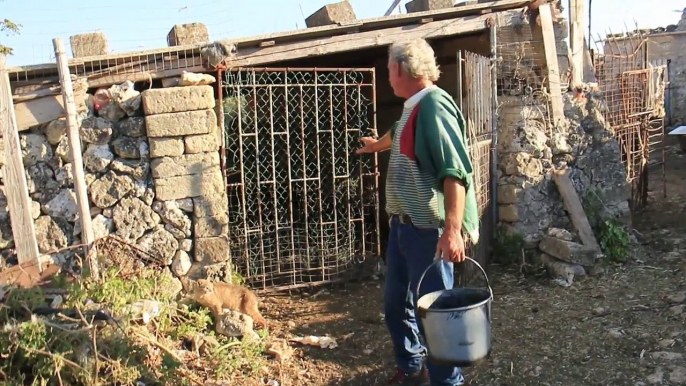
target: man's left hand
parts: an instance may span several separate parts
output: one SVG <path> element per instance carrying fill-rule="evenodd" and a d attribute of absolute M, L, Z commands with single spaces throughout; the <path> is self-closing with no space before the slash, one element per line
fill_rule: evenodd
<path fill-rule="evenodd" d="M 465 260 L 465 243 L 460 230 L 453 228 L 446 228 L 438 242 L 437 254 L 438 253 L 442 254 L 442 259 L 449 262 L 460 263 Z"/>

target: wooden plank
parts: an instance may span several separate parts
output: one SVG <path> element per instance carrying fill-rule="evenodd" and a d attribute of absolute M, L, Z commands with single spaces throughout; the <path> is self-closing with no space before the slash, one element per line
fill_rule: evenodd
<path fill-rule="evenodd" d="M 4 147 L 5 157 L 3 168 L 3 175 L 8 206 L 11 222 L 13 235 L 19 263 L 26 262 L 38 258 L 39 253 L 33 221 L 30 211 L 30 201 L 24 167 L 22 159 L 22 154 L 15 113 L 12 100 L 9 78 L 5 69 L 6 55 L 0 55 L 0 114 L 2 137 Z"/>
<path fill-rule="evenodd" d="M 584 70 L 584 54 L 585 50 L 584 27 L 585 14 L 584 12 L 586 0 L 570 0 L 569 8 L 570 42 L 571 61 L 572 77 L 571 86 L 575 88 L 579 87 L 583 84 Z"/>
<path fill-rule="evenodd" d="M 17 131 L 24 131 L 38 125 L 44 124 L 49 122 L 67 116 L 64 107 L 64 100 L 60 94 L 42 97 L 22 102 L 16 103 L 14 107 L 16 117 Z M 75 95 L 77 103 L 85 103 L 86 96 L 84 92 L 80 92 Z"/>
<path fill-rule="evenodd" d="M 600 247 L 595 237 L 578 195 L 572 184 L 570 177 L 569 179 L 568 169 L 558 170 L 553 172 L 553 178 L 562 197 L 564 206 L 573 224 L 577 230 L 582 243 L 586 246 L 596 251 L 600 252 Z"/>
<path fill-rule="evenodd" d="M 47 261 L 39 262 L 39 259 L 32 259 L 32 260 L 13 266 L 0 272 L 0 285 L 5 286 L 11 285 L 20 287 L 29 288 L 40 284 L 46 281 L 61 270 L 60 266 L 51 263 Z"/>
<path fill-rule="evenodd" d="M 564 112 L 560 79 L 560 75 L 554 31 L 552 10 L 550 4 L 546 3 L 539 7 L 541 23 L 541 27 L 533 26 L 532 29 L 539 29 L 543 38 L 547 67 L 547 75 L 549 86 L 549 92 L 551 96 L 552 114 L 553 123 L 556 127 L 564 118 Z"/>
<path fill-rule="evenodd" d="M 67 55 L 61 38 L 54 38 L 53 42 L 60 78 L 61 90 L 63 101 L 67 114 L 67 132 L 71 162 L 72 166 L 74 183 L 74 188 L 76 195 L 79 217 L 82 229 L 82 240 L 85 245 L 85 255 L 88 256 L 88 249 L 94 241 L 94 234 L 91 222 L 91 218 L 87 188 L 83 166 L 81 143 L 77 118 L 77 111 L 72 82 L 71 77 L 67 63 Z M 90 261 L 91 274 L 98 278 L 98 271 Z"/>
<path fill-rule="evenodd" d="M 277 46 L 260 49 L 254 49 L 249 52 L 238 52 L 236 56 L 231 63 L 232 67 L 246 67 L 304 58 L 314 56 L 319 56 L 385 46 L 389 45 L 396 41 L 420 37 L 428 39 L 474 32 L 487 29 L 486 21 L 494 16 L 485 15 L 439 21 L 418 25 L 413 28 L 401 27 L 390 28 L 382 31 L 375 31 L 365 32 L 353 35 L 346 35 L 287 44 L 282 44 Z"/>

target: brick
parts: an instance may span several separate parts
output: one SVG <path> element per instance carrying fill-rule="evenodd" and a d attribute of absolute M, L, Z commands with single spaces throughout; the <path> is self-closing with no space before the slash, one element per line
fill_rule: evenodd
<path fill-rule="evenodd" d="M 208 190 L 216 191 L 223 188 L 223 181 L 221 171 L 218 169 L 205 173 L 190 175 L 174 176 L 176 177 L 154 179 L 156 198 L 161 201 L 166 201 L 197 197 L 203 195 Z"/>
<path fill-rule="evenodd" d="M 167 157 L 155 159 L 151 161 L 152 174 L 153 178 L 163 178 L 204 173 L 210 171 L 219 170 L 220 159 L 218 153 L 205 153 L 177 156 L 179 157 Z"/>
<path fill-rule="evenodd" d="M 228 213 L 228 199 L 224 191 L 223 191 L 213 195 L 206 195 L 194 198 L 193 199 L 193 213 L 196 218 L 211 216 Z"/>
<path fill-rule="evenodd" d="M 211 129 L 217 126 L 217 118 L 214 110 L 202 110 L 198 111 L 194 111 L 153 115 L 149 115 L 145 117 L 148 136 L 153 138 L 160 137 L 171 137 L 209 133 Z"/>
<path fill-rule="evenodd" d="M 184 143 L 182 137 L 172 137 L 168 138 L 149 138 L 150 157 L 152 158 L 181 156 L 184 152 Z"/>
<path fill-rule="evenodd" d="M 204 217 L 194 217 L 194 233 L 195 237 L 212 237 L 224 235 L 228 234 L 228 214 L 217 214 L 219 215 Z"/>
<path fill-rule="evenodd" d="M 219 150 L 221 140 L 221 136 L 219 134 L 219 126 L 216 129 L 207 134 L 188 136 L 184 137 L 185 151 L 186 154 L 192 154 L 204 152 L 215 152 Z"/>
<path fill-rule="evenodd" d="M 306 20 L 307 28 L 324 26 L 341 23 L 356 21 L 356 16 L 352 6 L 348 0 L 337 3 L 329 4 L 321 8 L 309 16 Z"/>
<path fill-rule="evenodd" d="M 571 263 L 577 264 L 586 267 L 591 267 L 595 265 L 596 258 L 600 257 L 596 251 L 589 247 L 580 244 L 559 239 L 554 237 L 545 236 L 539 245 L 540 250 L 549 255 L 561 260 Z"/>
<path fill-rule="evenodd" d="M 88 33 L 75 35 L 70 37 L 70 42 L 73 58 L 79 58 L 93 56 L 105 55 L 109 54 L 107 37 L 101 32 L 96 32 L 94 33 Z"/>
<path fill-rule="evenodd" d="M 141 94 L 145 115 L 150 115 L 211 109 L 215 108 L 214 88 L 208 84 L 201 86 L 191 86 L 150 89 L 146 90 Z"/>
<path fill-rule="evenodd" d="M 201 23 L 189 23 L 185 24 L 178 24 L 173 26 L 167 36 L 167 42 L 169 47 L 175 46 L 201 44 L 209 42 L 209 35 L 207 27 Z"/>
<path fill-rule="evenodd" d="M 414 0 L 406 4 L 406 9 L 408 13 L 421 12 L 429 11 L 453 7 L 453 0 Z"/>
<path fill-rule="evenodd" d="M 224 235 L 219 237 L 201 238 L 196 237 L 195 242 L 195 260 L 202 264 L 210 264 L 228 261 L 230 257 L 230 246 L 228 238 Z"/>

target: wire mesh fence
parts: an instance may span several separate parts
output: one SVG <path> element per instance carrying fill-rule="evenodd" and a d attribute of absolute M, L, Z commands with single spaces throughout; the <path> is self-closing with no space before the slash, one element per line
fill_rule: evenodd
<path fill-rule="evenodd" d="M 361 137 L 375 134 L 375 94 L 373 69 L 310 69 L 239 69 L 226 72 L 223 81 L 223 100 L 226 160 L 225 164 L 229 205 L 231 251 L 234 265 L 252 286 L 264 289 L 281 289 L 313 285 L 342 279 L 368 257 L 380 254 L 378 176 L 376 155 L 357 155 Z"/>
<path fill-rule="evenodd" d="M 605 39 L 598 42 L 602 47 L 602 53 L 594 58 L 599 88 L 603 94 L 607 107 L 604 111 L 606 121 L 612 128 L 622 150 L 622 159 L 627 171 L 627 178 L 631 185 L 632 196 L 631 205 L 633 211 L 647 206 L 651 166 L 663 168 L 661 174 L 663 191 L 666 196 L 665 164 L 664 107 L 666 80 L 666 65 L 649 63 L 647 37 L 640 33 L 632 33 L 624 35 L 610 35 Z"/>

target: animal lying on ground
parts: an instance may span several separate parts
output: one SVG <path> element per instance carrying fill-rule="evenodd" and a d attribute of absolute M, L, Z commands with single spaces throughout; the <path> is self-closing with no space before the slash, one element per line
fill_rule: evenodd
<path fill-rule="evenodd" d="M 223 314 L 223 309 L 228 309 L 242 313 L 251 316 L 254 322 L 266 328 L 268 323 L 261 314 L 258 308 L 258 299 L 255 293 L 249 289 L 238 285 L 226 283 L 212 282 L 208 280 L 204 279 L 197 280 L 191 288 L 186 278 L 182 278 L 181 282 L 185 290 L 193 300 L 210 310 L 216 319 Z"/>

